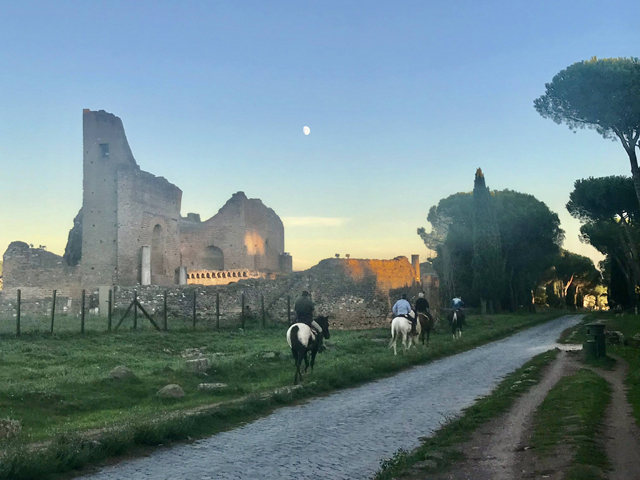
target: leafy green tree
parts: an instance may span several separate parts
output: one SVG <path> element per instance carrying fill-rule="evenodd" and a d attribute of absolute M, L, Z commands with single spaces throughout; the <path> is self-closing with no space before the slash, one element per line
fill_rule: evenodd
<path fill-rule="evenodd" d="M 494 306 L 499 309 L 499 305 L 504 279 L 504 263 L 502 255 L 500 234 L 496 218 L 494 201 L 486 184 L 482 170 L 478 168 L 475 176 L 473 194 L 473 258 L 472 262 L 473 278 L 473 288 L 477 296 L 483 299 L 491 301 Z"/>
<path fill-rule="evenodd" d="M 605 138 L 620 140 L 629 158 L 637 200 L 640 202 L 640 173 L 636 150 L 640 145 L 640 60 L 636 58 L 618 58 L 598 59 L 594 57 L 590 60 L 576 63 L 559 72 L 546 87 L 545 94 L 534 101 L 535 110 L 545 118 L 549 118 L 559 124 L 565 123 L 570 129 L 587 128 L 594 129 Z"/>
<path fill-rule="evenodd" d="M 538 200 L 534 196 L 508 190 L 496 192 L 496 211 L 499 222 L 503 256 L 505 264 L 506 294 L 511 310 L 516 310 L 519 305 L 526 304 L 531 305 L 537 288 L 546 276 L 559 254 L 564 235 L 558 215 L 548 209 L 546 204 Z"/>
<path fill-rule="evenodd" d="M 555 272 L 556 280 L 559 284 L 561 295 L 567 306 L 572 307 L 576 306 L 576 298 L 580 292 L 587 288 L 592 288 L 601 282 L 601 276 L 590 258 L 577 254 L 568 251 L 563 249 L 555 262 Z"/>
<path fill-rule="evenodd" d="M 627 285 L 626 299 L 630 301 L 635 297 L 634 290 L 640 279 L 640 259 L 638 251 L 640 240 L 640 212 L 632 179 L 622 176 L 610 176 L 598 178 L 589 178 L 576 181 L 567 206 L 569 213 L 583 223 L 580 230 L 582 240 L 590 244 L 607 257 L 609 261 L 615 264 L 615 277 L 618 290 L 623 283 Z M 618 281 L 617 275 L 624 275 L 625 282 Z"/>
<path fill-rule="evenodd" d="M 431 225 L 431 232 L 427 233 L 424 228 L 419 228 L 418 232 L 427 247 L 432 250 L 436 251 L 436 257 L 431 261 L 440 279 L 443 299 L 450 299 L 454 296 L 460 296 L 470 302 L 472 295 L 472 277 L 471 262 L 473 254 L 473 236 L 472 231 L 473 197 L 468 193 L 458 193 L 441 200 L 437 205 L 431 207 L 427 218 Z"/>
<path fill-rule="evenodd" d="M 530 303 L 532 291 L 537 291 L 539 286 L 552 280 L 548 273 L 552 268 L 565 232 L 560 229 L 558 216 L 549 210 L 547 206 L 532 196 L 508 190 L 493 192 L 492 196 L 500 241 L 501 261 L 505 267 L 506 279 L 497 286 L 497 298 L 501 299 L 506 307 L 516 309 L 518 305 Z M 432 207 L 427 218 L 431 225 L 431 232 L 427 233 L 423 227 L 418 232 L 427 246 L 437 254 L 432 263 L 440 279 L 441 289 L 444 299 L 450 300 L 454 294 L 461 295 L 467 304 L 477 305 L 480 299 L 473 290 L 473 264 L 474 246 L 473 238 L 474 200 L 470 193 L 458 193 L 441 200 L 437 205 Z M 542 291 L 537 298 L 546 297 Z"/>

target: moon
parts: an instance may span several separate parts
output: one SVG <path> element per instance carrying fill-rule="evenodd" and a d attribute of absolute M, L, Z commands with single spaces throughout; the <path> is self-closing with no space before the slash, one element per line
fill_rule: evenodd
<path fill-rule="evenodd" d="M 304 126 L 303 129 L 304 136 L 305 135 L 309 135 L 311 130 L 310 129 L 308 126 Z"/>

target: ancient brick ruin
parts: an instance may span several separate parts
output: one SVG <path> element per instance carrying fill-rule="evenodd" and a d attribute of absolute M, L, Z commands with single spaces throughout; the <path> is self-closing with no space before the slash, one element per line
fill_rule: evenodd
<path fill-rule="evenodd" d="M 198 214 L 180 215 L 182 191 L 163 177 L 157 177 L 140 169 L 132 153 L 120 118 L 104 111 L 83 110 L 83 203 L 70 234 L 64 256 L 59 256 L 41 249 L 35 249 L 23 242 L 13 242 L 4 254 L 4 294 L 12 296 L 19 287 L 26 295 L 43 296 L 54 288 L 63 296 L 76 296 L 80 290 L 112 285 L 158 285 L 165 286 L 192 283 L 212 284 L 211 280 L 194 278 L 188 272 L 195 272 L 224 273 L 225 283 L 233 282 L 231 272 L 240 272 L 253 278 L 292 271 L 292 259 L 284 250 L 284 227 L 278 215 L 259 200 L 247 198 L 243 192 L 238 192 L 210 219 L 201 222 Z"/>

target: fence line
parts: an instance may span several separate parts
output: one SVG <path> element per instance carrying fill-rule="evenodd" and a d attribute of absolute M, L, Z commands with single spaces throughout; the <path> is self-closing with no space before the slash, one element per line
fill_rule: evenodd
<path fill-rule="evenodd" d="M 90 308 L 91 314 L 87 317 L 87 292 L 82 290 L 79 301 L 81 307 L 76 315 L 68 306 L 75 302 L 73 297 L 67 297 L 67 305 L 60 313 L 60 298 L 56 289 L 52 290 L 50 310 L 46 308 L 47 300 L 40 298 L 34 299 L 24 298 L 21 289 L 17 289 L 15 309 L 15 332 L 16 338 L 29 331 L 47 331 L 51 335 L 65 331 L 76 331 L 83 335 L 88 331 L 98 331 L 115 332 L 133 312 L 132 330 L 138 330 L 138 309 L 158 331 L 169 331 L 169 316 L 173 321 L 174 328 L 184 328 L 186 318 L 179 313 L 184 309 L 184 302 L 180 302 L 180 295 L 184 296 L 184 292 L 179 292 L 175 295 L 178 301 L 171 303 L 168 288 L 162 292 L 162 308 L 155 308 L 153 313 L 148 312 L 139 300 L 137 290 L 133 291 L 132 300 L 114 328 L 113 315 L 118 311 L 116 291 L 122 300 L 122 288 L 116 290 L 115 286 L 108 291 L 107 310 L 100 315 L 94 315 L 97 308 Z M 216 291 L 214 296 L 194 287 L 192 294 L 191 317 L 192 329 L 205 328 L 221 329 L 221 319 L 225 318 L 227 326 L 245 329 L 250 321 L 252 327 L 267 328 L 269 324 L 285 323 L 273 318 L 265 306 L 265 297 L 262 292 L 256 298 L 251 309 L 245 291 L 226 295 L 226 301 L 232 305 L 240 299 L 240 313 L 228 306 L 226 313 L 222 307 L 221 292 Z M 213 300 L 215 304 L 214 322 L 206 321 L 209 310 L 197 300 L 199 294 L 209 301 Z M 27 313 L 25 308 L 30 301 L 48 314 Z M 291 295 L 286 295 L 286 315 L 287 325 L 291 325 Z M 0 315 L 0 333 L 11 332 L 2 327 L 3 321 Z M 153 318 L 154 314 L 158 318 L 162 318 L 162 329 Z M 281 297 L 272 302 L 272 308 L 279 300 L 284 302 L 285 298 Z M 177 310 L 177 314 L 170 314 L 171 309 Z M 94 301 L 95 294 L 88 296 Z M 44 302 L 45 309 L 39 305 Z"/>

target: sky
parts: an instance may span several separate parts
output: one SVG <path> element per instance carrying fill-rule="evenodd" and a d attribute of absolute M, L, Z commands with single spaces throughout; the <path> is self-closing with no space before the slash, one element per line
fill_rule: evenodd
<path fill-rule="evenodd" d="M 475 170 L 481 166 L 490 189 L 510 189 L 532 194 L 558 213 L 566 233 L 565 248 L 600 260 L 595 249 L 578 241 L 579 225 L 564 209 L 575 180 L 589 176 L 628 175 L 631 169 L 623 147 L 587 129 L 576 133 L 539 116 L 532 104 L 555 74 L 575 62 L 592 58 L 639 56 L 640 35 L 636 19 L 637 0 L 469 1 L 465 0 L 213 1 L 0 1 L 0 254 L 15 239 L 61 254 L 82 200 L 82 109 L 105 110 L 122 118 L 132 152 L 142 169 L 166 178 L 183 190 L 182 215 L 193 211 L 208 219 L 238 190 L 261 200 L 285 221 L 285 250 L 292 254 L 296 271 L 337 253 L 355 258 L 390 258 L 418 253 L 424 261 L 430 254 L 415 231 L 427 225 L 428 208 L 455 192 L 472 190 Z"/>

